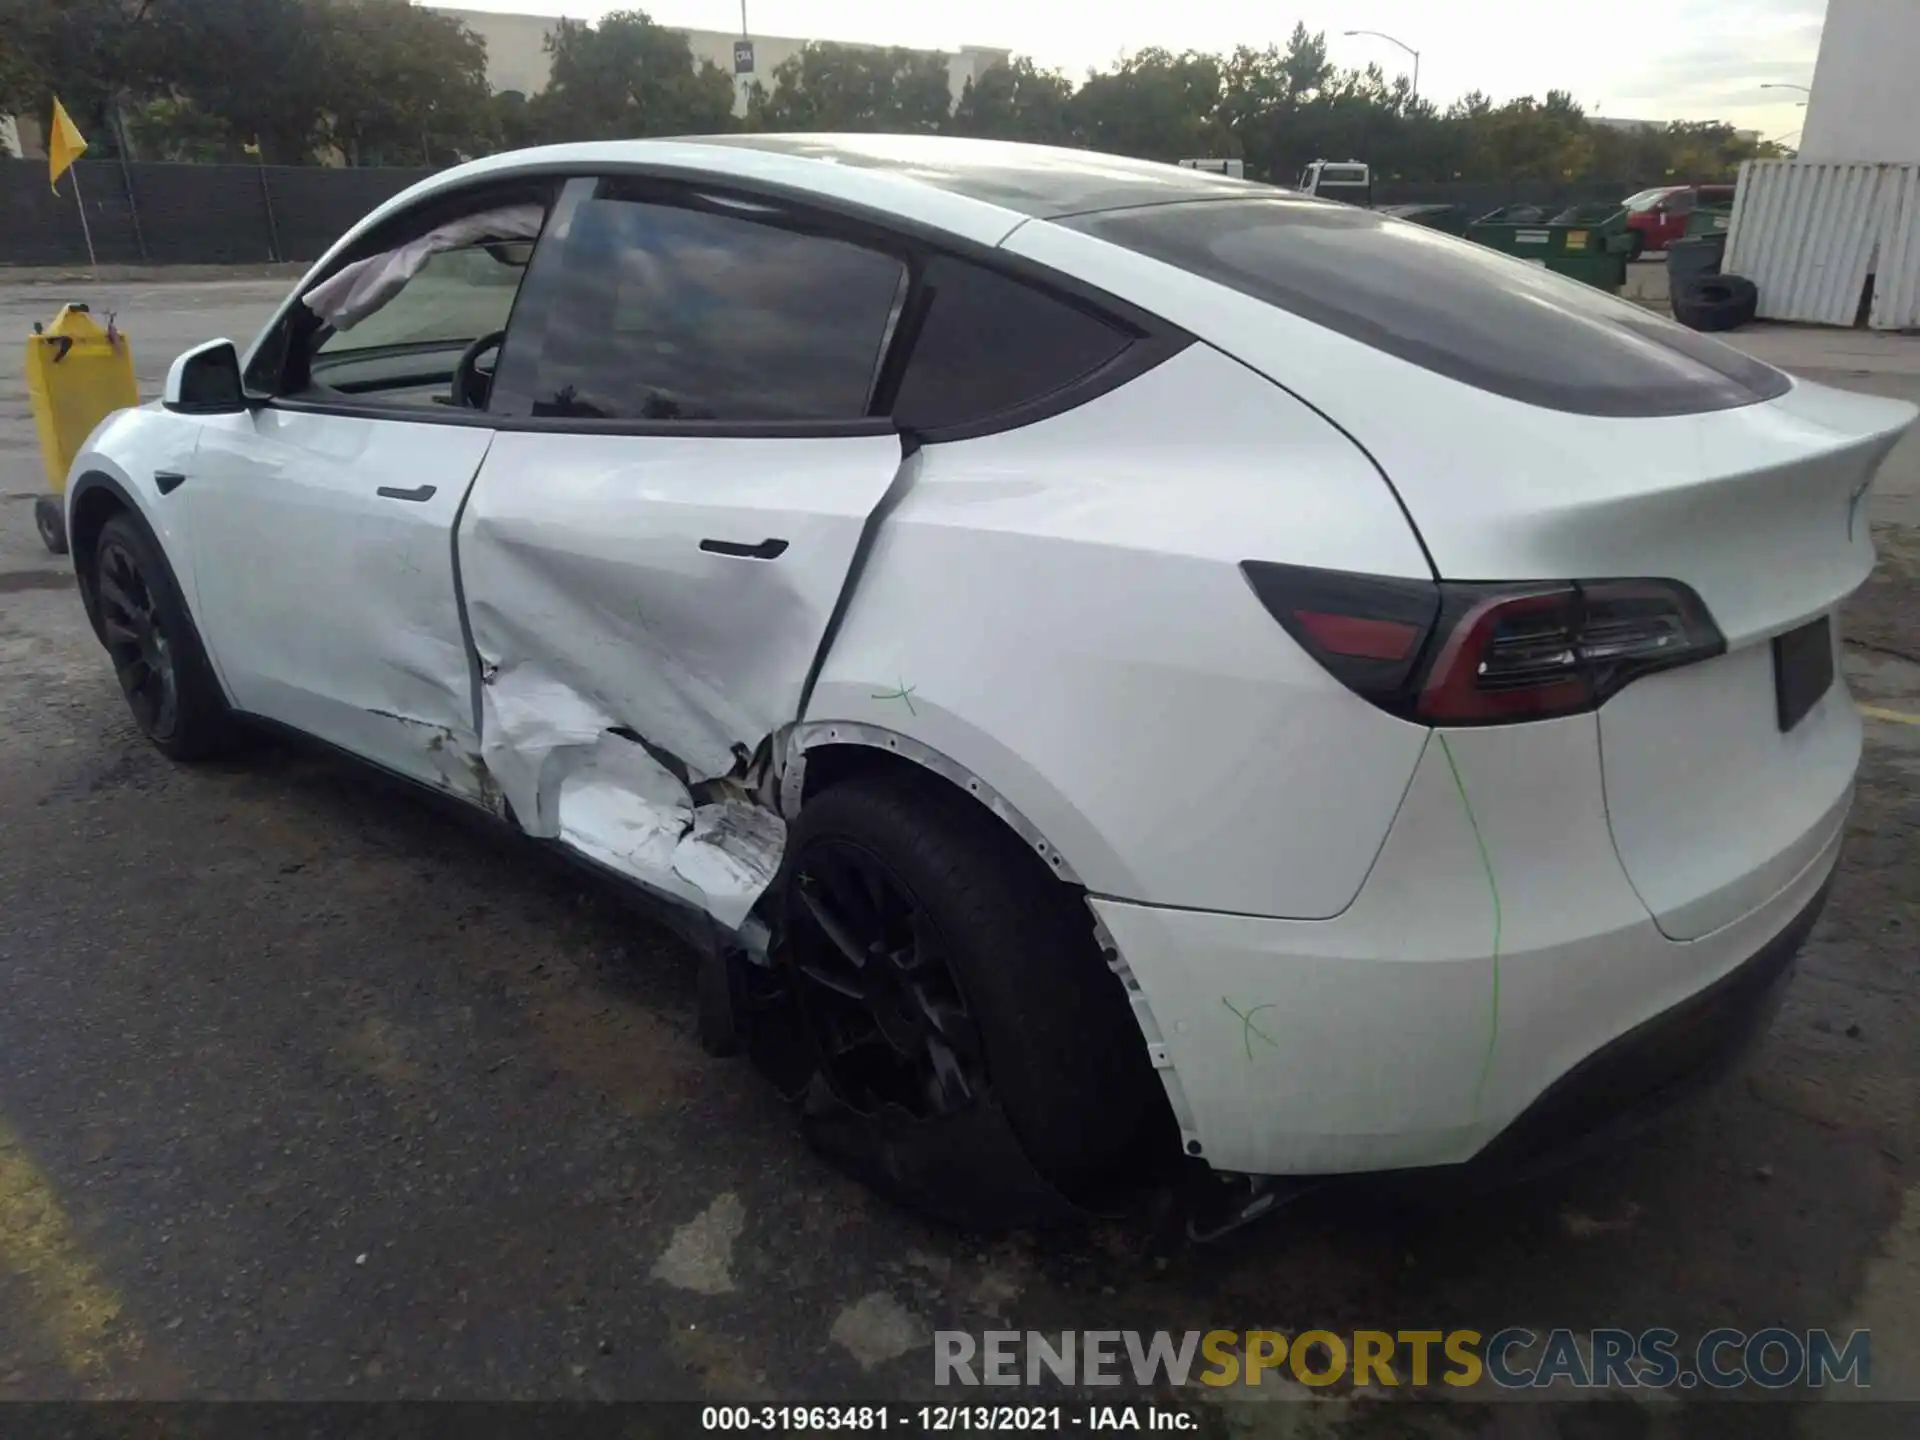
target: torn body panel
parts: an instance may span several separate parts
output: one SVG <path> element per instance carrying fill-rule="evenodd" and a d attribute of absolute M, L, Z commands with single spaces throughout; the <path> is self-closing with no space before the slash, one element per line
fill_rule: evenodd
<path fill-rule="evenodd" d="M 741 788 L 770 737 L 794 721 L 869 520 L 901 472 L 901 442 L 893 435 L 753 439 L 509 433 L 499 436 L 468 497 L 456 544 L 474 655 L 481 755 L 525 831 L 560 843 L 663 894 L 697 906 L 736 929 L 778 871 L 785 825 Z"/>
<path fill-rule="evenodd" d="M 733 796 L 695 805 L 686 786 L 640 744 L 604 731 L 586 759 L 568 769 L 556 788 L 557 839 L 593 861 L 639 880 L 655 890 L 703 910 L 728 929 L 738 929 L 777 872 L 785 841 L 785 826 L 779 816 Z"/>

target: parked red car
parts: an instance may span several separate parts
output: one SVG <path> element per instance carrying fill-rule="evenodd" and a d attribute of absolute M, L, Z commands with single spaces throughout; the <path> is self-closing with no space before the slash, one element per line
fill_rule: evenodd
<path fill-rule="evenodd" d="M 1667 250 L 1668 246 L 1684 236 L 1690 215 L 1700 205 L 1731 206 L 1737 186 L 1729 184 L 1711 185 L 1673 185 L 1650 188 L 1637 193 L 1623 202 L 1628 213 L 1627 224 L 1634 233 L 1633 258 L 1638 258 L 1643 252 Z"/>

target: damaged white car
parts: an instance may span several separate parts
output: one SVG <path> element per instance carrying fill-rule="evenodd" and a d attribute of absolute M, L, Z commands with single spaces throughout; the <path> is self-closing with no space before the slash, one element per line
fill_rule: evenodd
<path fill-rule="evenodd" d="M 141 727 L 173 757 L 215 754 L 245 721 L 274 721 L 452 796 L 702 918 L 713 1033 L 737 1032 L 803 1103 L 814 1139 L 858 1173 L 937 1214 L 986 1225 L 1072 1214 L 1168 1159 L 1208 1174 L 1231 1219 L 1316 1176 L 1530 1159 L 1638 1114 L 1723 1058 L 1759 1020 L 1824 901 L 1852 796 L 1862 728 L 1837 669 L 1836 609 L 1874 564 L 1862 500 L 1913 409 L 1799 381 L 1630 305 L 1424 228 L 1220 176 L 1082 153 L 937 138 L 761 136 L 572 146 L 504 155 L 441 173 L 378 209 L 318 263 L 244 357 L 219 340 L 177 362 L 162 401 L 103 424 L 72 472 L 68 521 L 86 606 Z"/>

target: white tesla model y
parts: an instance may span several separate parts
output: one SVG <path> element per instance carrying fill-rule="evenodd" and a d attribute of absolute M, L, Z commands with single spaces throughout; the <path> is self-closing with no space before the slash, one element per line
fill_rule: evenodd
<path fill-rule="evenodd" d="M 712 938 L 707 1002 L 801 1098 L 814 1137 L 844 1164 L 940 1215 L 991 1224 L 1077 1204 L 1166 1155 L 1233 1177 L 1311 1177 L 1530 1157 L 1639 1113 L 1726 1054 L 1759 1020 L 1825 899 L 1853 792 L 1862 728 L 1837 667 L 1836 610 L 1874 564 L 1862 499 L 1913 408 L 1799 381 L 1636 307 L 1467 243 L 1354 208 L 1190 170 L 1077 152 L 938 138 L 760 136 L 556 147 L 494 157 L 436 175 L 368 215 L 300 284 L 244 357 L 220 340 L 180 358 L 161 401 L 105 422 L 72 472 L 68 520 L 86 606 L 141 727 L 170 756 L 210 755 L 248 722 L 275 722 L 455 797 L 697 916 Z"/>

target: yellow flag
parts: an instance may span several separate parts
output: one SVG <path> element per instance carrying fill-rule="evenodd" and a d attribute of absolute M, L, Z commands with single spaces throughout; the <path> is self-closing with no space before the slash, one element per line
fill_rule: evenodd
<path fill-rule="evenodd" d="M 87 143 L 62 105 L 56 98 L 54 104 L 48 144 L 50 171 L 50 183 L 56 191 L 59 180 L 67 171 L 88 149 Z"/>

